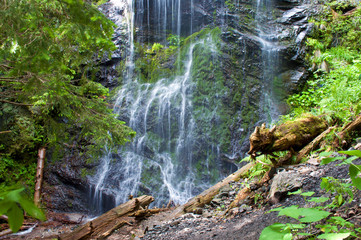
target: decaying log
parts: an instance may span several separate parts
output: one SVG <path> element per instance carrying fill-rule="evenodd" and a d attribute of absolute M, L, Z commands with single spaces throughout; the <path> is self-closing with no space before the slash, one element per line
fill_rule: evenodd
<path fill-rule="evenodd" d="M 181 215 L 186 213 L 193 212 L 195 209 L 203 207 L 205 205 L 210 203 L 214 196 L 218 194 L 220 189 L 221 188 L 226 185 L 233 181 L 239 181 L 239 179 L 251 169 L 255 164 L 253 163 L 249 163 L 243 167 L 216 184 L 190 200 L 185 204 L 178 207 L 170 214 L 171 218 L 175 218 L 181 216 Z"/>
<path fill-rule="evenodd" d="M 36 181 L 34 195 L 34 202 L 37 207 L 40 207 L 41 191 L 43 176 L 44 165 L 45 159 L 45 155 L 46 149 L 47 148 L 43 147 L 39 149 L 38 154 L 37 170 L 36 175 Z"/>
<path fill-rule="evenodd" d="M 346 139 L 349 135 L 352 132 L 356 130 L 361 129 L 361 115 L 359 115 L 356 119 L 348 124 L 343 128 L 341 132 L 337 133 L 337 138 L 335 139 L 333 143 L 333 147 L 337 148 L 340 147 L 340 143 L 343 146 L 347 145 L 347 143 Z"/>
<path fill-rule="evenodd" d="M 267 129 L 264 124 L 260 127 L 256 127 L 254 132 L 250 135 L 250 149 L 248 153 L 254 159 L 258 156 L 262 154 L 271 154 L 278 151 L 288 151 L 299 150 L 301 149 L 310 142 L 327 128 L 326 122 L 316 116 L 309 115 L 309 116 L 298 119 L 297 120 L 284 123 L 278 126 L 275 126 L 271 129 Z"/>
<path fill-rule="evenodd" d="M 240 206 L 240 203 L 249 196 L 251 196 L 253 193 L 250 188 L 246 186 L 237 193 L 236 197 L 232 203 L 229 206 L 225 213 L 225 215 L 233 208 Z M 264 183 L 268 181 L 274 176 L 275 170 L 274 168 L 273 168 L 266 173 L 265 173 L 262 179 L 254 179 L 251 184 L 251 185 L 255 185 L 259 187 L 263 185 Z"/>
<path fill-rule="evenodd" d="M 142 209 L 135 212 L 129 215 L 131 217 L 135 217 L 137 219 L 142 219 L 158 213 L 165 210 L 163 207 L 163 209 L 161 208 L 155 208 L 153 209 Z"/>
<path fill-rule="evenodd" d="M 318 136 L 306 146 L 300 151 L 298 153 L 296 159 L 296 163 L 294 164 L 297 164 L 301 162 L 302 158 L 309 154 L 312 150 L 316 148 L 320 143 L 331 131 L 332 130 L 336 128 L 334 127 L 330 127 L 327 129 Z"/>
<path fill-rule="evenodd" d="M 111 234 L 114 230 L 127 223 L 122 223 L 121 217 L 126 216 L 144 208 L 154 201 L 154 197 L 143 195 L 145 196 L 138 197 L 131 200 L 114 208 L 95 219 L 77 228 L 77 229 L 70 233 L 60 236 L 60 239 L 65 240 L 74 240 L 83 239 L 81 240 L 90 239 L 100 239 L 104 235 Z"/>

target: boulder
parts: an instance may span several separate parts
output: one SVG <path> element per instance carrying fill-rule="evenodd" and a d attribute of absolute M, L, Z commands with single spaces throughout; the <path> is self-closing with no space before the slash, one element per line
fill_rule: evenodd
<path fill-rule="evenodd" d="M 288 192 L 291 192 L 301 188 L 302 184 L 302 178 L 299 174 L 295 173 L 292 173 L 284 171 L 277 174 L 273 179 L 270 190 L 269 197 L 270 202 L 274 204 L 278 203 L 284 199 L 287 195 Z"/>

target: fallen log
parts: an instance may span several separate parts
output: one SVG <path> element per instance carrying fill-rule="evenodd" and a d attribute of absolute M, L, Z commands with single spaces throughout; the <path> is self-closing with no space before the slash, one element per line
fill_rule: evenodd
<path fill-rule="evenodd" d="M 219 193 L 220 188 L 221 188 L 226 185 L 233 181 L 239 181 L 241 177 L 247 173 L 249 169 L 250 169 L 256 164 L 252 163 L 248 163 L 248 164 L 244 166 L 240 169 L 226 178 L 219 182 L 217 184 L 206 190 L 197 196 L 188 201 L 187 203 L 176 208 L 170 215 L 171 218 L 175 218 L 187 213 L 195 211 L 198 208 L 200 208 L 207 204 L 208 204 L 212 201 L 213 197 Z"/>
<path fill-rule="evenodd" d="M 253 193 L 250 188 L 246 186 L 237 193 L 236 197 L 232 203 L 229 206 L 225 213 L 225 215 L 227 215 L 229 211 L 233 208 L 237 207 L 241 205 L 240 203 Z M 273 177 L 275 173 L 276 172 L 274 168 L 273 168 L 267 172 L 263 175 L 262 179 L 254 179 L 251 183 L 250 185 L 256 185 L 258 189 L 259 186 L 260 187 L 266 182 L 273 178 Z"/>
<path fill-rule="evenodd" d="M 321 142 L 331 131 L 332 130 L 336 128 L 334 127 L 330 127 L 327 129 L 318 136 L 306 146 L 300 151 L 299 152 L 297 155 L 295 164 L 297 164 L 301 162 L 302 158 L 306 156 L 307 155 L 318 146 Z"/>
<path fill-rule="evenodd" d="M 347 138 L 350 134 L 352 132 L 356 130 L 361 129 L 361 115 L 359 115 L 356 119 L 348 124 L 343 128 L 341 132 L 337 133 L 337 136 L 333 143 L 333 147 L 338 148 L 342 146 L 346 146 L 347 144 Z"/>
<path fill-rule="evenodd" d="M 278 126 L 275 126 L 271 129 L 267 129 L 264 124 L 260 127 L 256 127 L 254 132 L 250 135 L 250 149 L 248 153 L 254 159 L 258 156 L 264 154 L 268 154 L 272 155 L 274 151 L 275 152 L 282 151 L 287 151 L 300 150 L 310 142 L 327 128 L 326 122 L 317 117 L 310 115 L 293 121 L 289 121 Z"/>
<path fill-rule="evenodd" d="M 155 209 L 142 209 L 135 212 L 131 214 L 128 215 L 131 217 L 135 217 L 137 219 L 143 219 L 152 215 L 155 214 L 159 213 L 159 212 L 167 210 L 168 209 L 157 208 L 153 208 Z"/>
<path fill-rule="evenodd" d="M 114 208 L 93 220 L 79 227 L 72 232 L 60 236 L 60 240 L 76 240 L 80 239 L 84 240 L 89 239 L 102 239 L 102 236 L 108 236 L 107 233 L 111 234 L 113 231 L 127 223 L 122 223 L 121 217 L 129 215 L 141 209 L 147 208 L 145 207 L 155 200 L 152 196 L 143 195 L 145 196 L 138 197 L 131 200 Z"/>

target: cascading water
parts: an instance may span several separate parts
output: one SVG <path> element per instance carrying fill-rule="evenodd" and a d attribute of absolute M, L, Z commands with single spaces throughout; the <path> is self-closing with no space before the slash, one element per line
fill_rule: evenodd
<path fill-rule="evenodd" d="M 264 24 L 270 22 L 274 20 L 272 14 L 274 8 L 273 4 L 273 0 L 257 0 L 256 7 L 256 14 L 255 18 L 258 35 L 259 40 L 262 46 L 262 51 L 263 79 L 263 87 L 264 91 L 263 100 L 263 116 L 260 121 L 265 121 L 268 123 L 275 123 L 278 119 L 280 112 L 278 108 L 278 104 L 274 92 L 274 79 L 276 76 L 277 71 L 277 67 L 279 67 L 278 57 L 279 48 L 277 40 L 277 36 L 275 27 L 269 24 Z"/>
<path fill-rule="evenodd" d="M 261 122 L 274 123 L 280 114 L 278 84 L 285 80 L 277 80 L 281 76 L 288 76 L 289 68 L 280 65 L 285 62 L 284 45 L 279 41 L 280 31 L 274 17 L 280 17 L 281 9 L 275 9 L 272 0 L 259 0 L 252 6 L 239 1 L 187 0 L 111 0 L 112 6 L 117 9 L 109 15 L 118 25 L 117 36 L 122 36 L 120 55 L 122 74 L 122 85 L 114 104 L 114 112 L 119 114 L 119 119 L 126 122 L 137 134 L 136 138 L 125 146 L 105 153 L 96 174 L 90 178 L 92 199 L 91 205 L 100 213 L 127 200 L 129 195 L 137 196 L 143 194 L 152 195 L 155 199 L 155 206 L 166 205 L 170 201 L 181 204 L 235 170 L 235 165 L 229 162 L 235 161 L 247 151 L 247 137 L 252 132 L 254 125 Z M 239 22 L 240 15 L 247 21 L 253 13 L 257 13 L 251 24 Z M 170 39 L 185 37 L 180 46 L 172 45 Z M 298 65 L 294 61 L 291 66 Z M 123 31 L 123 36 L 118 31 Z"/>
<path fill-rule="evenodd" d="M 128 12 L 124 14 L 128 32 L 128 48 L 126 58 L 126 63 L 122 89 L 118 92 L 118 96 L 114 105 L 114 110 L 137 134 L 136 138 L 129 144 L 119 149 L 115 152 L 107 152 L 101 160 L 101 164 L 96 175 L 91 180 L 94 186 L 91 192 L 93 199 L 91 205 L 95 206 L 95 213 L 101 213 L 117 204 L 127 201 L 129 195 L 150 194 L 155 198 L 155 205 L 167 204 L 170 200 L 177 204 L 181 204 L 208 187 L 229 172 L 230 168 L 223 173 L 225 167 L 221 160 L 220 144 L 206 143 L 212 138 L 210 130 L 220 121 L 217 110 L 217 104 L 208 107 L 215 108 L 208 112 L 204 107 L 194 109 L 193 97 L 193 91 L 197 86 L 192 80 L 195 70 L 193 61 L 195 56 L 200 56 L 205 53 L 209 54 L 215 65 L 217 60 L 217 48 L 210 33 L 190 43 L 188 47 L 178 51 L 177 70 L 178 74 L 173 77 L 160 79 L 154 83 L 141 83 L 134 73 L 134 30 L 135 18 L 146 18 L 148 23 L 152 18 L 149 1 L 141 1 L 137 3 L 138 16 L 134 16 L 133 7 L 134 1 L 113 0 L 113 5 Z M 153 17 L 157 19 L 152 25 L 156 34 L 160 36 L 159 40 L 165 39 L 168 30 L 176 34 L 181 34 L 181 0 L 157 0 L 152 7 L 155 9 Z M 202 105 L 212 105 L 213 100 L 206 96 L 202 101 Z M 138 30 L 148 31 L 150 29 L 140 23 Z M 190 1 L 193 9 L 193 0 Z M 219 99 L 223 96 L 215 96 Z M 202 155 L 202 159 L 197 158 Z"/>

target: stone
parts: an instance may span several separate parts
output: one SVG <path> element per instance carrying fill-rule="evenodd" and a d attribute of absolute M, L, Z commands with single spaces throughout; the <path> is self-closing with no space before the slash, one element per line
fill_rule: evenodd
<path fill-rule="evenodd" d="M 294 191 L 302 187 L 302 178 L 299 174 L 295 173 L 291 173 L 286 171 L 278 173 L 274 178 L 270 189 L 270 191 L 269 198 L 271 203 L 276 204 L 274 203 L 278 203 L 281 201 L 286 197 L 288 192 Z"/>
<path fill-rule="evenodd" d="M 306 8 L 307 10 L 306 6 L 300 6 L 296 7 L 284 12 L 282 17 L 279 21 L 284 24 L 291 24 L 304 18 L 305 18 Z"/>
<path fill-rule="evenodd" d="M 201 208 L 198 208 L 194 209 L 193 213 L 196 214 L 202 215 L 203 211 L 203 209 Z"/>
<path fill-rule="evenodd" d="M 212 205 L 216 206 L 221 204 L 222 200 L 221 198 L 214 198 L 211 202 Z"/>

